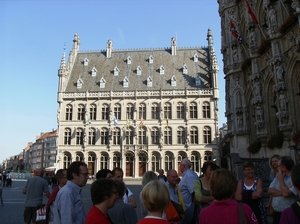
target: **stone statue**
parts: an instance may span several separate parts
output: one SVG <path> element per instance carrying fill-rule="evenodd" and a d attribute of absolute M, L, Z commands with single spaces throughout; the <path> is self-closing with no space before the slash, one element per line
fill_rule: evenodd
<path fill-rule="evenodd" d="M 280 111 L 287 111 L 287 104 L 288 100 L 285 94 L 281 93 L 278 98 Z"/>
<path fill-rule="evenodd" d="M 254 29 L 252 28 L 250 32 L 248 38 L 249 36 L 249 46 L 251 47 L 255 47 L 256 45 L 256 35 Z"/>
<path fill-rule="evenodd" d="M 256 121 L 263 121 L 263 114 L 264 112 L 262 107 L 261 106 L 257 106 L 256 109 Z"/>
<path fill-rule="evenodd" d="M 261 93 L 260 87 L 260 83 L 258 82 L 256 82 L 253 87 L 254 88 L 254 92 L 255 96 L 260 96 L 260 91 Z"/>
<path fill-rule="evenodd" d="M 270 9 L 268 14 L 269 22 L 269 27 L 271 32 L 275 32 L 277 27 L 277 24 L 276 11 L 273 7 L 272 9 Z"/>
<path fill-rule="evenodd" d="M 176 39 L 177 38 L 173 37 L 171 39 L 171 44 L 172 46 L 176 46 Z"/>
<path fill-rule="evenodd" d="M 238 47 L 234 46 L 233 45 L 232 50 L 233 62 L 237 62 L 239 57 L 238 56 L 237 48 Z"/>
<path fill-rule="evenodd" d="M 279 82 L 283 81 L 283 74 L 284 72 L 283 67 L 284 66 L 280 65 L 276 67 L 276 74 L 277 82 Z"/>
<path fill-rule="evenodd" d="M 238 114 L 237 121 L 237 126 L 240 131 L 243 127 L 243 116 L 241 113 L 239 116 Z"/>
<path fill-rule="evenodd" d="M 162 109 L 160 112 L 160 121 L 162 122 L 164 118 L 163 111 Z"/>

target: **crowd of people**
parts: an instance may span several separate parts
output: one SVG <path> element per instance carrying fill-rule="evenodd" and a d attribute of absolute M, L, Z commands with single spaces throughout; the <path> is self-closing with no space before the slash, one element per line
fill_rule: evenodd
<path fill-rule="evenodd" d="M 107 169 L 99 170 L 96 175 L 96 180 L 91 184 L 90 193 L 93 206 L 85 215 L 81 193 L 82 188 L 86 185 L 89 175 L 86 163 L 78 161 L 71 163 L 68 169 L 58 170 L 55 175 L 56 185 L 50 194 L 48 185 L 50 178 L 43 177 L 43 169 L 39 170 L 36 175 L 28 180 L 23 190 L 26 195 L 24 215 L 24 223 L 36 223 L 36 212 L 42 204 L 44 194 L 48 197 L 46 221 L 43 223 L 68 224 L 100 224 L 135 224 L 162 223 L 194 224 L 199 223 L 204 224 L 225 223 L 232 224 L 245 223 L 252 224 L 256 223 L 263 224 L 268 223 L 267 210 L 272 216 L 274 224 L 292 224 L 300 223 L 300 202 L 299 198 L 300 188 L 300 164 L 295 165 L 291 157 L 274 155 L 270 159 L 270 185 L 267 192 L 264 191 L 262 179 L 255 175 L 255 165 L 248 161 L 242 164 L 244 178 L 239 181 L 231 171 L 219 167 L 213 162 L 204 162 L 202 169 L 203 174 L 199 177 L 191 168 L 191 161 L 185 157 L 180 163 L 179 170 L 169 169 L 164 176 L 164 170 L 160 169 L 158 175 L 152 171 L 145 172 L 142 179 L 142 188 L 139 197 L 141 203 L 140 212 L 142 219 L 138 220 L 136 208 L 137 204 L 132 192 L 123 181 L 123 170 L 118 167 L 111 170 Z M 267 193 L 270 197 L 269 202 L 265 205 L 262 199 L 263 193 Z M 179 171 L 181 179 L 177 176 Z"/>

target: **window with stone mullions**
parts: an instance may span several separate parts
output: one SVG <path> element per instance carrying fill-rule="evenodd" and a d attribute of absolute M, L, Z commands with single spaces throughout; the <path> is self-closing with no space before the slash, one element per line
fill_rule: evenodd
<path fill-rule="evenodd" d="M 191 144 L 198 144 L 198 129 L 196 127 L 192 127 L 190 133 L 191 140 Z"/>
<path fill-rule="evenodd" d="M 133 140 L 134 132 L 132 129 L 128 131 L 126 131 L 126 136 L 125 141 L 127 145 L 132 145 L 133 144 Z"/>
<path fill-rule="evenodd" d="M 72 105 L 67 105 L 66 110 L 66 120 L 72 120 L 72 116 L 73 110 Z"/>
<path fill-rule="evenodd" d="M 210 127 L 204 127 L 203 131 L 203 135 L 204 143 L 211 143 L 211 131 Z"/>
<path fill-rule="evenodd" d="M 66 130 L 65 128 L 64 139 L 64 144 L 67 145 L 71 145 L 71 131 L 68 127 Z"/>
<path fill-rule="evenodd" d="M 84 120 L 85 116 L 85 109 L 83 105 L 79 105 L 78 107 L 77 120 Z"/>
<path fill-rule="evenodd" d="M 158 104 L 152 104 L 151 111 L 151 119 L 159 119 L 159 108 Z"/>
<path fill-rule="evenodd" d="M 207 102 L 203 104 L 202 108 L 203 118 L 210 118 L 210 107 L 209 102 L 208 104 Z"/>
<path fill-rule="evenodd" d="M 92 120 L 96 120 L 96 105 L 91 105 L 90 110 L 90 119 Z"/>
<path fill-rule="evenodd" d="M 190 109 L 190 118 L 192 119 L 196 119 L 197 117 L 197 107 L 196 103 L 191 103 L 189 107 Z"/>
<path fill-rule="evenodd" d="M 83 129 L 79 128 L 76 130 L 76 145 L 82 145 L 83 143 Z"/>
<path fill-rule="evenodd" d="M 159 144 L 159 130 L 157 128 L 153 128 L 151 132 L 151 142 L 152 144 L 157 145 Z"/>
<path fill-rule="evenodd" d="M 120 129 L 116 128 L 116 130 L 114 130 L 112 134 L 113 134 L 112 138 L 113 137 L 112 141 L 113 139 L 113 144 L 116 145 L 120 145 Z"/>
<path fill-rule="evenodd" d="M 92 127 L 89 131 L 89 145 L 95 145 L 96 135 L 95 129 L 93 128 Z"/>
<path fill-rule="evenodd" d="M 169 145 L 173 144 L 172 143 L 172 135 L 171 130 L 172 129 L 168 128 L 164 131 L 164 144 Z"/>
<path fill-rule="evenodd" d="M 103 128 L 100 133 L 100 140 L 102 145 L 107 145 L 108 143 L 108 130 L 105 128 Z"/>
<path fill-rule="evenodd" d="M 139 109 L 139 115 L 138 119 L 139 119 L 143 118 L 145 121 L 146 117 L 146 108 L 145 104 L 140 104 Z"/>
<path fill-rule="evenodd" d="M 108 120 L 109 118 L 109 108 L 107 104 L 105 104 L 104 106 L 103 104 L 102 111 L 102 120 Z"/>
<path fill-rule="evenodd" d="M 177 143 L 180 144 L 185 144 L 185 132 L 183 128 L 181 127 L 179 127 L 177 131 Z"/>
<path fill-rule="evenodd" d="M 126 108 L 126 118 L 130 120 L 133 120 L 134 109 L 132 104 L 128 104 Z"/>
<path fill-rule="evenodd" d="M 172 118 L 171 113 L 171 104 L 167 103 L 166 105 L 165 103 L 164 110 L 164 117 L 170 119 Z"/>
<path fill-rule="evenodd" d="M 116 118 L 116 119 L 120 120 L 121 118 L 121 106 L 118 104 L 116 104 L 114 108 L 114 115 Z"/>
<path fill-rule="evenodd" d="M 139 129 L 139 144 L 141 145 L 145 145 L 146 143 L 146 130 L 145 129 L 141 129 L 140 131 Z"/>
<path fill-rule="evenodd" d="M 177 118 L 179 119 L 183 119 L 184 117 L 184 105 L 182 103 L 178 103 L 177 106 Z"/>

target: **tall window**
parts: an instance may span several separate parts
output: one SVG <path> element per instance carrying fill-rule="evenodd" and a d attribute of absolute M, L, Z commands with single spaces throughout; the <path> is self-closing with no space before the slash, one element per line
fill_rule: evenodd
<path fill-rule="evenodd" d="M 70 153 L 66 152 L 63 157 L 63 169 L 67 169 L 70 165 L 71 161 L 71 157 Z"/>
<path fill-rule="evenodd" d="M 204 162 L 211 161 L 212 161 L 212 155 L 213 155 L 211 151 L 205 151 L 204 154 Z"/>
<path fill-rule="evenodd" d="M 138 137 L 139 141 L 140 146 L 141 145 L 145 145 L 146 143 L 146 128 L 144 127 L 142 128 L 138 131 L 139 135 Z"/>
<path fill-rule="evenodd" d="M 81 153 L 76 153 L 76 161 L 83 161 L 83 154 Z"/>
<path fill-rule="evenodd" d="M 68 104 L 66 107 L 66 120 L 72 120 L 72 117 L 73 109 L 72 105 Z"/>
<path fill-rule="evenodd" d="M 96 118 L 97 108 L 95 104 L 92 104 L 90 107 L 90 119 L 92 120 L 96 120 Z"/>
<path fill-rule="evenodd" d="M 71 129 L 67 128 L 66 127 L 64 134 L 64 144 L 67 145 L 71 145 Z"/>
<path fill-rule="evenodd" d="M 90 128 L 89 133 L 89 137 L 88 144 L 91 145 L 95 145 L 96 139 L 96 132 L 94 128 Z"/>
<path fill-rule="evenodd" d="M 210 104 L 208 102 L 204 102 L 202 108 L 203 118 L 210 118 Z"/>
<path fill-rule="evenodd" d="M 109 106 L 107 104 L 103 104 L 102 109 L 102 120 L 109 120 Z"/>
<path fill-rule="evenodd" d="M 102 145 L 107 145 L 108 143 L 108 129 L 106 128 L 102 128 L 100 132 L 100 140 Z"/>
<path fill-rule="evenodd" d="M 190 118 L 192 119 L 196 119 L 197 117 L 197 104 L 194 102 L 192 102 L 189 107 L 190 109 Z"/>
<path fill-rule="evenodd" d="M 159 133 L 160 135 L 158 128 L 154 127 L 153 129 L 152 127 L 151 134 L 151 144 L 158 145 L 159 143 Z"/>
<path fill-rule="evenodd" d="M 172 131 L 170 127 L 166 127 L 168 128 L 165 128 L 164 135 L 164 144 L 169 145 L 173 144 L 172 143 Z"/>
<path fill-rule="evenodd" d="M 193 169 L 195 172 L 199 172 L 200 170 L 199 163 L 200 159 L 198 153 L 197 154 L 193 152 L 191 156 L 192 171 Z"/>
<path fill-rule="evenodd" d="M 169 103 L 165 103 L 164 108 L 164 114 L 165 118 L 167 118 L 171 119 L 172 118 L 171 111 L 172 113 L 171 108 L 171 104 Z"/>
<path fill-rule="evenodd" d="M 119 121 L 121 118 L 121 105 L 119 104 L 115 104 L 114 109 L 114 115 Z"/>
<path fill-rule="evenodd" d="M 133 104 L 127 104 L 126 109 L 126 119 L 133 120 L 134 110 Z"/>
<path fill-rule="evenodd" d="M 78 106 L 77 120 L 84 120 L 85 116 L 85 109 L 84 105 L 81 104 L 79 105 Z"/>
<path fill-rule="evenodd" d="M 83 137 L 84 137 L 83 133 L 83 129 L 79 128 L 77 128 L 76 133 L 76 144 L 78 145 L 82 145 L 83 143 Z"/>
<path fill-rule="evenodd" d="M 211 128 L 207 126 L 205 126 L 203 130 L 203 135 L 204 143 L 211 143 Z"/>
<path fill-rule="evenodd" d="M 177 118 L 180 119 L 184 119 L 184 104 L 180 102 L 177 104 Z"/>
<path fill-rule="evenodd" d="M 114 153 L 113 156 L 113 168 L 118 167 L 120 167 L 121 163 L 120 161 L 121 161 L 120 153 Z"/>
<path fill-rule="evenodd" d="M 186 139 L 185 134 L 185 129 L 182 127 L 178 127 L 177 132 L 177 143 L 180 144 L 185 144 L 185 137 Z"/>
<path fill-rule="evenodd" d="M 139 105 L 139 115 L 138 119 L 144 118 L 142 119 L 146 120 L 146 105 L 143 103 Z"/>
<path fill-rule="evenodd" d="M 113 139 L 113 144 L 116 145 L 120 145 L 120 133 L 121 133 L 119 128 L 116 128 L 114 129 L 112 135 L 113 133 L 112 139 L 113 137 L 112 141 Z"/>
<path fill-rule="evenodd" d="M 132 145 L 133 144 L 134 130 L 130 127 L 126 132 L 126 134 L 125 141 L 127 145 Z"/>
<path fill-rule="evenodd" d="M 171 153 L 167 152 L 165 156 L 165 165 L 164 169 L 167 170 L 173 169 L 173 155 Z"/>
<path fill-rule="evenodd" d="M 190 134 L 191 140 L 191 144 L 198 144 L 198 131 L 197 127 L 191 127 Z"/>
<path fill-rule="evenodd" d="M 157 103 L 153 103 L 151 107 L 151 119 L 159 119 L 159 107 Z"/>
<path fill-rule="evenodd" d="M 103 169 L 108 169 L 108 155 L 105 153 L 101 153 L 100 160 L 100 167 L 101 171 Z"/>
<path fill-rule="evenodd" d="M 160 155 L 157 153 L 153 153 L 152 156 L 152 169 L 150 169 L 154 172 L 158 172 L 160 168 Z"/>

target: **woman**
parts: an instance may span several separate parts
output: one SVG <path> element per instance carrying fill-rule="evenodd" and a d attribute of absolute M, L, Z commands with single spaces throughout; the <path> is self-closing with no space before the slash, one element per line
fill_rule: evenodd
<path fill-rule="evenodd" d="M 239 181 L 235 197 L 237 201 L 241 201 L 249 205 L 257 217 L 258 223 L 263 224 L 267 223 L 267 217 L 265 209 L 265 207 L 262 200 L 263 190 L 263 180 L 255 176 L 253 163 L 249 162 L 246 162 L 242 164 L 242 166 L 245 176 L 245 178 Z"/>
<path fill-rule="evenodd" d="M 276 154 L 275 154 L 270 158 L 269 163 L 270 169 L 271 169 L 269 177 L 269 181 L 271 181 L 272 182 L 276 176 L 276 175 L 278 171 L 278 162 L 280 158 L 280 156 Z"/>
<path fill-rule="evenodd" d="M 219 168 L 214 162 L 205 162 L 202 167 L 203 177 L 198 180 L 195 181 L 194 184 L 195 198 L 196 202 L 200 202 L 201 206 L 201 208 L 207 207 L 211 202 L 215 200 L 210 191 L 210 179 L 213 172 Z"/>
<path fill-rule="evenodd" d="M 88 213 L 85 223 L 88 224 L 112 224 L 112 223 L 107 214 L 108 209 L 112 207 L 113 207 L 114 204 L 118 196 L 116 183 L 113 180 L 109 179 L 100 179 L 92 183 L 90 191 L 91 191 L 91 197 L 93 204 L 93 206 Z"/>
<path fill-rule="evenodd" d="M 148 215 L 139 222 L 137 223 L 140 224 L 168 224 L 170 223 L 166 220 L 162 218 L 162 215 L 165 210 L 169 204 L 170 202 L 170 196 L 169 191 L 166 185 L 163 183 L 157 180 L 157 176 L 155 181 L 151 181 L 144 186 L 142 192 L 142 199 L 144 206 L 148 212 Z"/>
<path fill-rule="evenodd" d="M 148 183 L 151 181 L 156 180 L 158 179 L 157 175 L 152 171 L 146 171 L 148 172 L 144 173 L 142 180 L 142 187 L 143 187 Z M 148 213 L 148 212 L 143 205 L 142 196 L 142 191 L 140 194 L 141 207 L 141 211 L 142 217 L 145 217 Z"/>
<path fill-rule="evenodd" d="M 216 200 L 211 203 L 211 205 L 201 210 L 199 218 L 199 224 L 220 224 L 218 223 L 227 224 L 240 224 L 239 205 L 241 209 L 241 215 L 245 216 L 246 222 L 250 224 L 258 223 L 257 222 L 255 215 L 249 206 L 245 204 L 240 205 L 233 199 L 236 191 L 237 185 L 237 181 L 235 177 L 229 170 L 223 169 L 218 169 L 211 174 L 210 185 L 210 190 L 212 195 Z"/>

